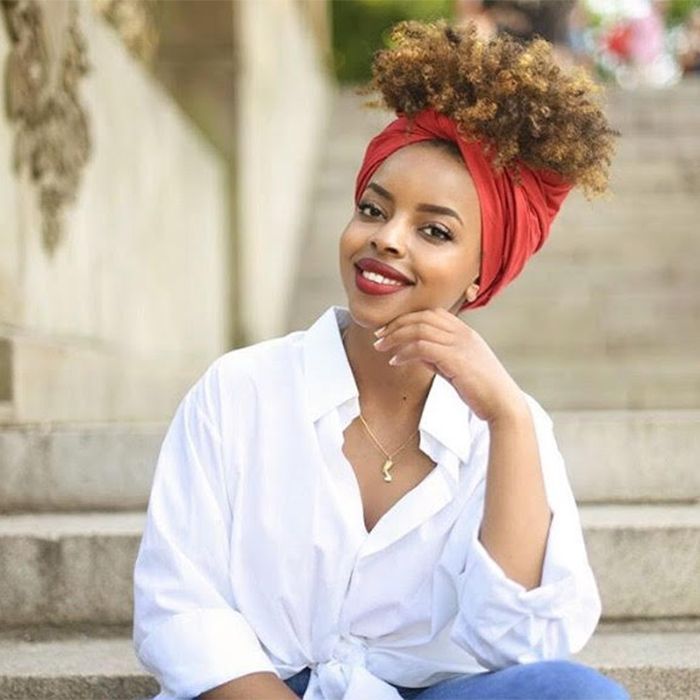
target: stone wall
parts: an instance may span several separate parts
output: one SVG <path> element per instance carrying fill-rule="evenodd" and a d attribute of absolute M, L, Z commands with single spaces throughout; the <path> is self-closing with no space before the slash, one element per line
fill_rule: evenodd
<path fill-rule="evenodd" d="M 292 0 L 236 3 L 237 41 L 240 59 L 238 85 L 238 157 L 237 168 L 240 293 L 243 306 L 241 316 L 244 340 L 251 342 L 281 334 L 286 329 L 289 306 L 298 264 L 303 264 L 307 213 L 314 204 L 310 200 L 314 173 L 324 139 L 330 100 L 330 80 L 324 64 L 323 38 L 319 36 L 322 14 L 318 8 L 326 3 L 315 3 L 313 14 L 303 13 L 304 5 Z"/>
<path fill-rule="evenodd" d="M 0 118 L 0 421 L 24 423 L 42 421 L 162 420 L 170 415 L 179 398 L 212 359 L 227 349 L 229 333 L 228 286 L 228 183 L 224 161 L 176 107 L 160 86 L 129 53 L 115 32 L 93 11 L 91 3 L 44 0 L 38 3 L 44 35 L 32 36 L 27 22 L 15 16 L 16 26 L 0 26 L 0 60 L 5 91 L 21 101 L 23 81 L 46 78 L 39 97 L 49 101 L 67 89 L 61 67 L 80 60 L 79 44 L 90 70 L 83 76 L 74 66 L 70 79 L 76 100 L 65 100 L 42 122 L 40 104 L 29 126 L 8 107 Z M 66 201 L 53 216 L 50 203 L 70 195 L 72 175 L 76 180 L 74 202 Z M 40 177 L 32 179 L 29 166 L 32 152 Z M 70 12 L 77 10 L 75 33 L 70 34 Z M 88 119 L 85 134 L 80 130 L 80 113 Z M 19 152 L 19 168 L 12 164 Z"/>

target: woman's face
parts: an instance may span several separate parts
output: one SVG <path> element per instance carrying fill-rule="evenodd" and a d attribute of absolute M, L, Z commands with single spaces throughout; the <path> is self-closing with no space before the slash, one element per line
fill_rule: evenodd
<path fill-rule="evenodd" d="M 441 307 L 456 314 L 469 293 L 470 301 L 478 290 L 475 280 L 479 274 L 481 253 L 480 212 L 476 190 L 465 164 L 449 153 L 430 144 L 418 143 L 401 148 L 386 159 L 371 178 L 340 240 L 340 270 L 351 316 L 362 327 L 377 328 L 405 313 Z"/>

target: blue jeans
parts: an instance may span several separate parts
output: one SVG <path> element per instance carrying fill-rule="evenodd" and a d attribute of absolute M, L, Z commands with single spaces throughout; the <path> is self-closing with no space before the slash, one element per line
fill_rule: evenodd
<path fill-rule="evenodd" d="M 631 700 L 623 686 L 590 667 L 576 662 L 564 660 L 550 660 L 510 666 L 500 670 L 443 681 L 426 688 L 410 688 L 395 686 L 402 698 L 410 700 Z M 309 682 L 310 669 L 306 668 L 297 674 L 285 680 L 288 687 L 301 698 Z"/>

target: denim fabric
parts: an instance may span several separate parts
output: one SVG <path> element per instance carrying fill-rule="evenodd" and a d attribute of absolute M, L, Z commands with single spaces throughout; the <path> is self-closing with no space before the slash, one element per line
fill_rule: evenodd
<path fill-rule="evenodd" d="M 565 660 L 551 660 L 511 666 L 500 670 L 444 681 L 427 688 L 410 688 L 395 686 L 404 700 L 631 700 L 623 686 L 594 669 L 579 663 Z M 307 668 L 285 681 L 289 688 L 300 697 L 305 693 L 311 670 Z"/>

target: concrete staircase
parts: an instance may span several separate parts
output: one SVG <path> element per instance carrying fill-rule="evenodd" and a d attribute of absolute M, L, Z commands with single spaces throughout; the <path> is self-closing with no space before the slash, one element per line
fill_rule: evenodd
<path fill-rule="evenodd" d="M 490 307 L 465 319 L 481 331 L 522 385 L 550 410 L 578 501 L 590 555 L 603 598 L 604 622 L 578 658 L 625 683 L 635 699 L 690 698 L 700 689 L 700 469 L 700 254 L 700 238 L 695 235 L 700 187 L 700 84 L 690 82 L 667 92 L 612 96 L 611 115 L 625 135 L 615 172 L 616 199 L 603 203 L 568 202 L 549 243 L 520 278 Z M 2 426 L 0 437 L 0 698 L 141 698 L 155 695 L 158 684 L 139 667 L 131 646 L 132 576 L 155 460 L 165 426 L 38 426 Z M 337 277 L 337 238 L 352 211 L 352 183 L 367 140 L 387 119 L 387 115 L 359 111 L 357 97 L 339 94 L 301 261 L 298 291 L 290 312 L 290 328 L 306 327 L 330 304 L 345 302 Z"/>
<path fill-rule="evenodd" d="M 467 314 L 464 319 L 484 336 L 521 385 L 550 411 L 580 509 L 589 554 L 603 598 L 603 619 L 595 636 L 577 657 L 626 684 L 634 698 L 688 698 L 700 695 L 700 376 L 700 98 L 700 81 L 689 81 L 666 92 L 610 93 L 608 110 L 614 126 L 623 133 L 612 175 L 613 198 L 589 203 L 580 194 L 569 197 L 547 243 L 521 276 L 487 308 Z M 290 309 L 290 329 L 308 326 L 330 303 L 345 303 L 337 271 L 337 240 L 351 214 L 354 177 L 368 141 L 392 116 L 359 108 L 361 100 L 347 92 L 339 94 L 308 228 L 309 234 L 300 259 L 298 291 Z"/>
<path fill-rule="evenodd" d="M 155 696 L 159 685 L 139 666 L 132 649 L 131 634 L 133 568 L 143 526 L 152 476 L 165 425 L 2 426 L 0 439 L 0 698 L 9 700 L 78 699 L 108 698 L 129 700 Z"/>

